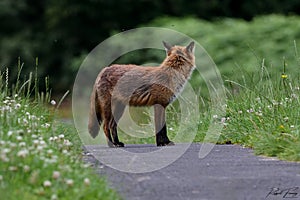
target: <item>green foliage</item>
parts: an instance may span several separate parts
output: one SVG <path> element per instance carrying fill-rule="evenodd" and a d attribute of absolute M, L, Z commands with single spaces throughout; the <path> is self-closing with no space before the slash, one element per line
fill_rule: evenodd
<path fill-rule="evenodd" d="M 170 28 L 182 32 L 199 42 L 210 55 L 218 67 L 223 77 L 233 79 L 241 77 L 240 72 L 250 73 L 256 71 L 264 60 L 264 64 L 271 67 L 269 71 L 271 77 L 275 74 L 282 71 L 281 64 L 284 56 L 286 58 L 289 70 L 292 76 L 296 72 L 299 65 L 298 58 L 295 59 L 295 44 L 300 42 L 300 17 L 295 16 L 287 17 L 275 15 L 271 15 L 254 18 L 250 23 L 242 20 L 230 19 L 224 19 L 213 23 L 193 18 L 160 18 L 147 25 Z"/>
<path fill-rule="evenodd" d="M 51 95 L 46 91 L 43 96 L 39 91 L 35 98 L 31 100 L 29 94 L 33 91 L 38 91 L 29 86 L 32 84 L 37 84 L 37 79 L 31 76 L 23 82 L 19 78 L 13 89 L 8 85 L 8 73 L 0 73 L 0 187 L 1 199 L 97 199 L 118 199 L 117 194 L 108 187 L 103 179 L 96 177 L 92 169 L 87 165 L 82 162 L 81 157 L 82 150 L 79 136 L 73 126 L 64 124 L 56 121 L 55 112 L 55 108 L 46 107 Z M 56 103 L 52 101 L 52 107 Z"/>
<path fill-rule="evenodd" d="M 56 78 L 56 82 L 50 86 L 57 92 L 62 92 L 71 88 L 77 70 L 80 65 L 76 61 L 83 54 L 90 51 L 113 32 L 118 32 L 130 29 L 162 16 L 169 16 L 182 17 L 191 16 L 211 20 L 221 17 L 244 18 L 242 19 L 251 20 L 253 16 L 272 13 L 289 14 L 299 14 L 300 1 L 296 0 L 273 0 L 255 1 L 245 0 L 241 1 L 229 0 L 192 1 L 178 0 L 167 1 L 155 0 L 131 1 L 133 0 L 112 0 L 108 1 L 100 0 L 48 0 L 44 1 L 34 0 L 1 0 L 0 5 L 0 71 L 8 67 L 12 75 L 16 75 L 15 61 L 19 56 L 26 64 L 26 66 L 34 66 L 36 56 L 41 60 L 39 73 L 42 77 L 49 75 L 51 79 Z M 24 70 L 28 73 L 34 69 L 28 67 Z M 196 26 L 192 26 L 191 31 L 199 28 Z M 17 78 L 11 76 L 11 80 Z"/>

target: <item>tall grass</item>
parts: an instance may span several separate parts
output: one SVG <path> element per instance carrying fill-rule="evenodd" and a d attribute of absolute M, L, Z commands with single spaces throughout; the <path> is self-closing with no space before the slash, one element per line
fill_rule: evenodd
<path fill-rule="evenodd" d="M 239 90 L 239 95 L 231 94 L 227 103 L 227 117 L 226 124 L 221 136 L 221 142 L 230 141 L 233 143 L 237 143 L 252 147 L 257 154 L 264 154 L 270 156 L 277 156 L 284 159 L 293 160 L 300 160 L 300 137 L 299 130 L 300 104 L 299 100 L 300 90 L 300 84 L 299 80 L 291 79 L 291 75 L 288 72 L 288 68 L 284 59 L 281 74 L 271 78 L 266 67 L 262 64 L 260 72 L 254 73 L 242 83 L 227 80 L 235 90 Z"/>
<path fill-rule="evenodd" d="M 47 88 L 49 81 L 48 77 L 45 80 L 46 89 L 43 93 L 38 89 L 37 66 L 34 76 L 31 72 L 28 77 L 22 81 L 21 73 L 23 65 L 19 62 L 19 72 L 17 81 L 13 86 L 9 86 L 9 70 L 0 73 L 0 189 L 1 199 L 29 199 L 31 200 L 38 199 L 116 199 L 120 198 L 109 188 L 104 180 L 95 176 L 91 168 L 82 162 L 81 157 L 81 145 L 80 140 L 73 126 L 57 122 L 55 115 L 54 101 L 51 101 L 51 91 Z"/>
<path fill-rule="evenodd" d="M 214 118 L 213 123 L 218 122 L 223 123 L 224 127 L 220 135 L 218 143 L 223 144 L 240 144 L 254 149 L 255 153 L 270 156 L 276 156 L 282 159 L 291 160 L 300 160 L 300 126 L 299 122 L 300 112 L 300 104 L 299 100 L 300 90 L 300 83 L 299 79 L 291 78 L 292 77 L 289 73 L 289 68 L 294 66 L 288 67 L 285 59 L 283 59 L 282 72 L 271 76 L 269 72 L 270 67 L 266 67 L 264 61 L 256 72 L 249 73 L 245 70 L 241 69 L 241 77 L 237 80 L 224 80 L 227 86 L 228 96 L 225 116 L 216 116 L 204 115 L 202 120 L 206 122 L 204 125 L 199 123 L 199 127 L 203 126 L 199 131 L 195 141 L 201 141 L 205 135 L 206 128 L 210 118 Z"/>

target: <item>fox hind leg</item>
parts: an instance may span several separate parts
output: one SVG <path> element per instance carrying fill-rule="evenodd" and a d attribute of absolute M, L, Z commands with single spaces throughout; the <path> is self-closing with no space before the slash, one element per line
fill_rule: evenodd
<path fill-rule="evenodd" d="M 108 146 L 110 147 L 114 147 L 114 146 L 111 134 L 111 124 L 110 124 L 113 118 L 112 116 L 111 107 L 111 103 L 110 99 L 107 99 L 107 101 L 102 101 L 101 108 L 103 119 L 103 130 L 106 137 Z"/>
<path fill-rule="evenodd" d="M 105 119 L 103 124 L 103 128 L 105 135 L 107 139 L 108 146 L 110 147 L 114 147 L 114 145 L 112 140 L 110 127 L 109 122 L 107 119 Z"/>
<path fill-rule="evenodd" d="M 117 125 L 124 111 L 125 107 L 125 105 L 120 102 L 116 101 L 113 101 L 112 104 L 113 104 L 112 109 L 113 117 L 112 117 L 110 125 L 112 137 L 113 137 L 113 144 L 117 147 L 124 147 L 124 143 L 120 142 L 118 137 L 117 130 Z"/>

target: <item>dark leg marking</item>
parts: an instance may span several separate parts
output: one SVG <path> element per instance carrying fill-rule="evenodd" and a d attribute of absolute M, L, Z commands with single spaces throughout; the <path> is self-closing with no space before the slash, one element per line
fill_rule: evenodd
<path fill-rule="evenodd" d="M 113 101 L 112 103 L 113 105 L 112 110 L 113 116 L 110 123 L 111 132 L 113 139 L 113 143 L 114 147 L 124 147 L 124 143 L 120 142 L 118 137 L 117 130 L 117 124 L 123 113 L 125 108 L 125 105 L 117 101 Z"/>
<path fill-rule="evenodd" d="M 167 135 L 167 129 L 165 119 L 165 109 L 163 106 L 156 104 L 155 106 L 154 104 L 155 118 L 155 122 L 156 138 L 156 142 L 157 146 L 161 146 L 174 145 L 174 142 L 170 141 Z"/>

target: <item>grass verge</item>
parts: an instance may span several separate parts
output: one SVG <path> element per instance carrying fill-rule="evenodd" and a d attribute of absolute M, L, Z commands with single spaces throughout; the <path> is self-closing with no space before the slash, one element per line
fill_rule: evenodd
<path fill-rule="evenodd" d="M 0 189 L 1 199 L 28 199 L 32 200 L 39 199 L 108 199 L 120 199 L 118 195 L 108 187 L 104 179 L 96 176 L 92 168 L 82 162 L 81 157 L 82 153 L 80 140 L 74 127 L 57 121 L 55 115 L 54 101 L 50 102 L 50 92 L 40 93 L 36 90 L 38 80 L 31 75 L 28 80 L 22 83 L 19 78 L 17 82 L 14 86 L 9 88 L 8 83 L 8 70 L 0 75 L 0 164 Z M 52 108 L 46 108 L 45 103 L 52 104 Z M 32 100 L 30 96 L 36 96 Z"/>
<path fill-rule="evenodd" d="M 300 102 L 299 98 L 300 92 L 300 81 L 290 75 L 286 69 L 286 64 L 284 61 L 282 74 L 271 76 L 263 61 L 261 67 L 257 72 L 248 73 L 244 70 L 239 81 L 225 80 L 227 86 L 228 96 L 226 107 L 226 116 L 216 116 L 204 115 L 202 120 L 208 122 L 211 118 L 213 123 L 222 123 L 224 126 L 219 138 L 218 143 L 223 144 L 238 144 L 253 148 L 256 154 L 277 157 L 284 160 L 300 161 L 300 126 L 299 122 L 300 114 Z M 202 141 L 206 133 L 207 124 L 199 124 L 199 129 L 195 141 L 199 142 Z"/>

